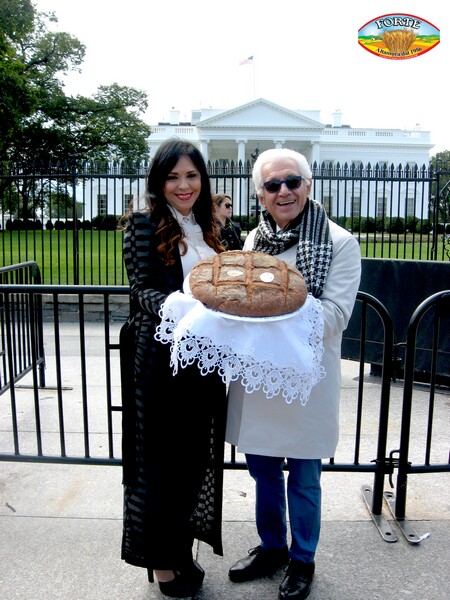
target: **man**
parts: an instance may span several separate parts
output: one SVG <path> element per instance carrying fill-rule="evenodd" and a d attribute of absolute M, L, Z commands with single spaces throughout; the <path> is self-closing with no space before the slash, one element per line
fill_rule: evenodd
<path fill-rule="evenodd" d="M 261 543 L 229 569 L 229 578 L 237 583 L 272 575 L 280 568 L 289 564 L 279 590 L 278 600 L 300 600 L 307 597 L 310 591 L 315 569 L 315 555 L 319 539 L 321 520 L 321 487 L 320 482 L 322 459 L 334 456 L 338 439 L 339 403 L 341 375 L 341 349 L 342 335 L 352 314 L 361 275 L 361 255 L 357 240 L 347 231 L 328 219 L 323 207 L 309 196 L 312 183 L 312 173 L 304 156 L 290 149 L 271 149 L 260 154 L 254 165 L 252 175 L 257 195 L 263 208 L 260 223 L 247 237 L 244 249 L 264 251 L 297 267 L 304 277 L 309 292 L 322 303 L 324 324 L 324 346 L 323 365 L 326 375 L 312 389 L 308 402 L 304 406 L 299 402 L 286 403 L 282 397 L 267 399 L 262 390 L 247 393 L 239 381 L 230 383 L 226 441 L 245 453 L 249 473 L 256 482 L 256 524 Z M 289 516 L 291 543 L 287 545 L 287 511 Z M 283 467 L 287 462 L 287 499 Z"/>

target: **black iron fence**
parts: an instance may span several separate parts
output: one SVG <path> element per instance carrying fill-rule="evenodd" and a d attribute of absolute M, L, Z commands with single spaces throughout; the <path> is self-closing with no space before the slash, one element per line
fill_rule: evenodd
<path fill-rule="evenodd" d="M 126 212 L 131 201 L 141 197 L 144 190 L 147 165 L 121 162 L 101 165 L 75 160 L 71 163 L 44 166 L 20 164 L 3 165 L 0 169 L 0 267 L 30 261 L 38 262 L 43 283 L 65 285 L 125 285 L 127 280 L 122 259 L 122 232 L 117 227 L 119 217 Z M 323 204 L 331 218 L 351 231 L 361 244 L 362 257 L 450 261 L 450 165 L 411 167 L 379 165 L 314 165 L 312 196 Z M 212 190 L 229 194 L 233 200 L 233 218 L 240 221 L 244 235 L 257 224 L 260 209 L 251 178 L 251 164 L 217 163 L 208 165 Z"/>

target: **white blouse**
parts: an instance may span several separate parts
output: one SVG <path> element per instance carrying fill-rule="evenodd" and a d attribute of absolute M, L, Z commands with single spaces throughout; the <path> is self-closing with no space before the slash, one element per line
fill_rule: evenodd
<path fill-rule="evenodd" d="M 184 240 L 187 246 L 187 251 L 181 258 L 184 278 L 188 274 L 197 263 L 208 257 L 216 254 L 215 250 L 206 244 L 203 237 L 203 233 L 201 227 L 197 223 L 192 210 L 186 217 L 169 204 L 170 209 L 182 228 L 184 233 Z M 180 253 L 184 252 L 180 243 Z"/>

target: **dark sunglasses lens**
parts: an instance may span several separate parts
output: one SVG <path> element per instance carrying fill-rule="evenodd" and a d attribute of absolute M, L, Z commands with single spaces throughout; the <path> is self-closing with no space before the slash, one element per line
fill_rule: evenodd
<path fill-rule="evenodd" d="M 266 190 L 270 193 L 275 193 L 279 192 L 283 183 L 285 183 L 288 189 L 291 190 L 297 189 L 301 186 L 302 176 L 288 176 L 286 179 L 282 180 L 275 179 L 268 181 L 263 184 Z"/>
<path fill-rule="evenodd" d="M 302 179 L 300 176 L 288 176 L 285 181 L 286 185 L 290 191 L 291 190 L 297 189 L 300 187 Z"/>
<path fill-rule="evenodd" d="M 278 192 L 281 188 L 281 182 L 278 180 L 270 180 L 272 181 L 265 182 L 264 185 L 265 189 L 270 193 L 274 193 Z"/>

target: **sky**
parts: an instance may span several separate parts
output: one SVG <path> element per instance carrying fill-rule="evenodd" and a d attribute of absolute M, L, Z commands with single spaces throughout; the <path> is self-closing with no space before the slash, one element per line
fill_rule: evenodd
<path fill-rule="evenodd" d="M 321 123 L 332 123 L 332 114 L 338 109 L 342 111 L 342 123 L 354 127 L 394 128 L 411 130 L 417 127 L 430 132 L 434 146 L 430 155 L 450 149 L 450 122 L 446 80 L 449 66 L 450 4 L 439 0 L 389 0 L 340 0 L 312 0 L 307 3 L 296 0 L 284 0 L 279 3 L 260 0 L 169 0 L 129 0 L 122 2 L 111 0 L 32 0 L 40 12 L 54 11 L 58 19 L 57 29 L 77 37 L 87 48 L 80 74 L 71 74 L 65 78 L 66 94 L 92 96 L 99 86 L 115 83 L 146 91 L 150 107 L 142 117 L 150 126 L 168 120 L 171 108 L 178 110 L 182 121 L 190 121 L 192 110 L 202 108 L 231 109 L 260 97 L 289 109 L 320 111 Z M 406 60 L 389 60 L 370 53 L 358 44 L 358 30 L 381 15 L 410 14 L 428 22 L 440 30 L 441 42 L 431 51 Z M 250 56 L 254 57 L 253 64 L 238 64 Z"/>

